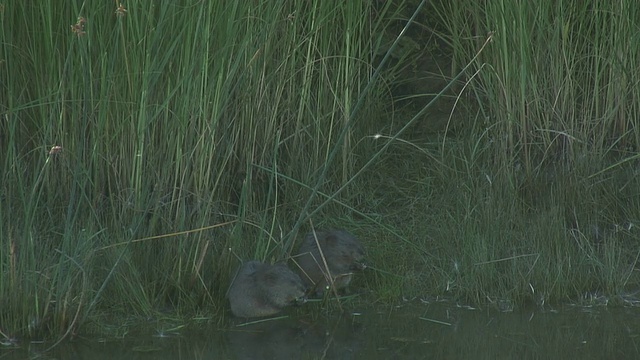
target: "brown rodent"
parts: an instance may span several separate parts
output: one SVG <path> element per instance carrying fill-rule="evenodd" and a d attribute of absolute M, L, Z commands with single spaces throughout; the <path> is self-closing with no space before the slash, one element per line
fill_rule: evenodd
<path fill-rule="evenodd" d="M 362 262 L 364 255 L 364 250 L 358 239 L 348 232 L 343 230 L 330 230 L 328 231 L 321 231 L 311 232 L 306 235 L 295 259 L 299 269 L 297 269 L 301 279 L 311 288 L 316 295 L 322 295 L 327 288 L 332 281 L 336 291 L 345 291 L 351 281 L 354 271 L 361 270 L 366 267 Z M 326 261 L 326 267 L 317 245 L 319 244 Z M 329 271 L 327 274 L 327 266 Z"/>
<path fill-rule="evenodd" d="M 245 318 L 267 316 L 280 312 L 286 306 L 305 301 L 305 294 L 306 288 L 300 277 L 283 264 L 270 265 L 255 261 L 247 261 L 239 268 L 229 290 L 228 295 L 232 312 L 236 316 Z"/>

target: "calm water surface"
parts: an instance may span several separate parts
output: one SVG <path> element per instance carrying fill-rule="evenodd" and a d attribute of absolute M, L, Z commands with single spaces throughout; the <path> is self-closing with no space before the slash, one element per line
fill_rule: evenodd
<path fill-rule="evenodd" d="M 246 359 L 510 359 L 640 359 L 640 309 L 635 307 L 610 308 L 605 306 L 588 308 L 568 306 L 556 309 L 509 312 L 456 306 L 449 304 L 435 303 L 403 306 L 383 309 L 353 309 L 345 315 L 313 318 L 301 311 L 292 313 L 286 318 L 244 326 L 230 324 L 224 328 L 217 327 L 194 329 L 166 334 L 127 335 L 124 339 L 80 338 L 62 344 L 47 353 L 42 352 L 49 344 L 22 344 L 18 347 L 0 347 L 0 359 Z"/>

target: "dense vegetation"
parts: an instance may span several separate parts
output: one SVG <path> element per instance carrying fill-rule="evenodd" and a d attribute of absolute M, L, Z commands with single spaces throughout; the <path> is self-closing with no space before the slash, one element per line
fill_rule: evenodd
<path fill-rule="evenodd" d="M 622 299 L 639 284 L 635 268 L 640 252 L 636 223 L 640 217 L 638 166 L 640 99 L 639 45 L 640 5 L 634 0 L 595 3 L 562 1 L 517 2 L 439 1 L 427 4 L 415 1 L 162 1 L 119 2 L 0 2 L 0 337 L 62 335 L 123 316 L 156 316 L 160 311 L 187 317 L 223 318 L 229 308 L 224 299 L 230 275 L 243 258 L 272 262 L 288 258 L 296 248 L 296 240 L 311 227 L 344 227 L 360 237 L 367 250 L 369 269 L 353 282 L 365 297 L 386 303 L 404 298 L 442 296 L 466 302 L 497 304 L 500 308 L 590 298 Z"/>

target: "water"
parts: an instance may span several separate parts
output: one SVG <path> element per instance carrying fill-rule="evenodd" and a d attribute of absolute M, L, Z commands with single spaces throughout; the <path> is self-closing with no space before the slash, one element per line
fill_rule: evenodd
<path fill-rule="evenodd" d="M 80 337 L 60 345 L 45 354 L 41 352 L 51 344 L 22 344 L 20 348 L 0 347 L 0 360 L 37 358 L 46 359 L 327 359 L 609 359 L 640 359 L 640 309 L 635 307 L 610 308 L 605 306 L 585 308 L 568 306 L 556 309 L 511 312 L 455 306 L 451 304 L 436 303 L 407 305 L 348 313 L 344 315 L 321 316 L 315 319 L 301 309 L 287 318 L 244 326 L 230 324 L 224 328 L 202 328 L 164 334 L 155 332 L 141 335 L 128 335 L 121 339 L 86 338 Z"/>

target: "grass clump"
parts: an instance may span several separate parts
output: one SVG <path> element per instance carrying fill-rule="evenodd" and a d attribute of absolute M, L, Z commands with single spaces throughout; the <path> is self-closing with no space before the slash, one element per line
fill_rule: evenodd
<path fill-rule="evenodd" d="M 510 5 L 456 2 L 435 2 L 422 28 L 441 39 L 451 51 L 453 73 L 442 72 L 442 77 L 451 79 L 459 70 L 464 73 L 458 104 L 472 111 L 461 115 L 460 108 L 451 108 L 445 131 L 433 131 L 439 119 L 428 115 L 416 130 L 395 138 L 388 157 L 376 167 L 376 194 L 393 194 L 384 199 L 371 200 L 370 207 L 380 203 L 396 204 L 386 222 L 405 229 L 406 238 L 431 250 L 428 255 L 399 243 L 398 250 L 414 270 L 408 294 L 441 294 L 479 303 L 503 299 L 510 304 L 573 301 L 590 294 L 605 294 L 611 300 L 634 290 L 639 282 L 634 273 L 639 247 L 635 239 L 638 214 L 635 200 L 638 190 L 635 172 L 637 141 L 634 104 L 602 100 L 614 93 L 617 99 L 635 98 L 633 63 L 639 49 L 626 43 L 634 34 L 637 10 L 635 3 L 596 5 L 555 3 Z M 396 265 L 398 273 L 406 271 L 406 265 Z M 393 174 L 403 174 L 403 180 Z"/>

